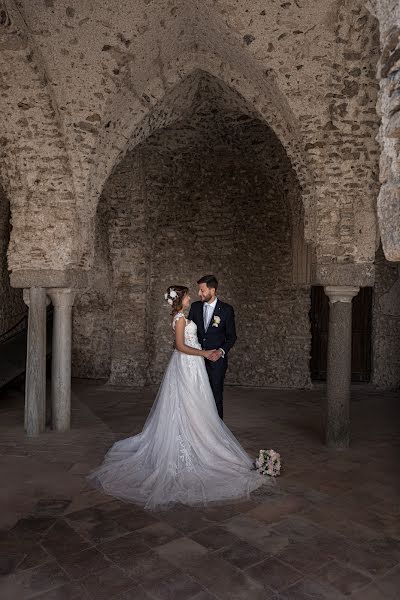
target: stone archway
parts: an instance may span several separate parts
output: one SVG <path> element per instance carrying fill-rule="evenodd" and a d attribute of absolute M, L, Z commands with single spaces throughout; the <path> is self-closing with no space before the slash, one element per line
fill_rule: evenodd
<path fill-rule="evenodd" d="M 164 288 L 174 282 L 186 283 L 196 292 L 195 281 L 206 271 L 214 271 L 220 277 L 222 297 L 236 307 L 239 337 L 237 353 L 232 355 L 230 383 L 263 386 L 305 387 L 309 384 L 308 347 L 310 342 L 308 316 L 309 288 L 305 280 L 293 282 L 293 230 L 298 234 L 303 210 L 300 186 L 284 148 L 273 131 L 214 78 L 204 73 L 196 73 L 197 89 L 192 95 L 192 106 L 167 126 L 156 131 L 140 144 L 134 144 L 106 183 L 99 206 L 98 222 L 102 248 L 109 246 L 109 254 L 92 274 L 88 298 L 96 296 L 100 301 L 91 308 L 85 294 L 74 309 L 77 324 L 95 323 L 93 316 L 96 311 L 101 320 L 91 333 L 99 355 L 109 360 L 102 377 L 109 373 L 112 384 L 140 385 L 159 382 L 171 349 L 168 310 L 162 300 Z M 75 373 L 101 375 L 79 333 L 75 340 L 75 355 L 80 357 Z M 97 305 L 109 303 L 109 292 L 104 277 L 106 264 L 111 264 L 113 295 L 107 314 L 97 311 Z M 109 325 L 111 346 L 107 346 L 102 333 Z M 107 231 L 101 226 L 107 213 Z"/>
<path fill-rule="evenodd" d="M 98 199 L 105 181 L 117 164 L 119 164 L 125 155 L 155 131 L 180 119 L 190 108 L 193 96 L 196 92 L 199 79 L 205 76 L 213 78 L 217 84 L 245 114 L 250 114 L 268 124 L 278 137 L 290 159 L 297 178 L 302 188 L 304 234 L 307 241 L 311 242 L 313 237 L 315 197 L 313 178 L 300 135 L 300 130 L 283 94 L 279 91 L 273 74 L 266 72 L 262 74 L 249 68 L 246 75 L 225 64 L 223 71 L 215 57 L 203 55 L 190 62 L 181 64 L 165 76 L 165 80 L 169 82 L 168 88 L 159 85 L 159 76 L 149 83 L 140 91 L 135 89 L 134 99 L 141 98 L 140 109 L 133 114 L 129 107 L 129 99 L 132 89 L 125 91 L 127 105 L 122 112 L 123 100 L 119 101 L 118 123 L 110 108 L 110 118 L 106 132 L 101 133 L 98 139 L 100 158 L 92 167 L 88 188 L 93 197 L 90 204 L 86 208 L 86 217 L 81 219 L 87 223 L 86 243 L 88 252 L 82 261 L 90 265 L 92 258 L 93 246 L 90 242 L 93 238 L 94 217 Z M 105 149 L 111 150 L 106 158 L 102 159 Z"/>

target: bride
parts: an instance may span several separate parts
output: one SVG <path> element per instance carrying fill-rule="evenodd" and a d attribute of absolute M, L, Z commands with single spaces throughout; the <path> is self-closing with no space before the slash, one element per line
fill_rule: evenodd
<path fill-rule="evenodd" d="M 169 286 L 166 297 L 172 307 L 172 326 L 175 336 L 175 348 L 166 370 L 155 401 L 141 433 L 115 443 L 106 455 L 103 464 L 89 475 L 88 480 L 107 494 L 141 505 L 148 509 L 166 508 L 175 503 L 190 505 L 206 505 L 212 502 L 225 502 L 249 497 L 250 492 L 267 482 L 253 467 L 253 462 L 230 431 L 219 417 L 203 359 L 213 354 L 213 350 L 202 350 L 197 338 L 197 328 L 193 322 L 186 319 L 183 312 L 190 306 L 189 288 L 182 286 Z"/>

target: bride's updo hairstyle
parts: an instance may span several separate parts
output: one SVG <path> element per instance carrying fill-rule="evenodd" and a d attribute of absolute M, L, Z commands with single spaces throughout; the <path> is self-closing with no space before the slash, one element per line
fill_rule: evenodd
<path fill-rule="evenodd" d="M 166 301 L 170 304 L 172 310 L 171 313 L 172 318 L 179 312 L 182 310 L 182 305 L 185 295 L 189 293 L 189 288 L 185 286 L 175 285 L 167 287 L 167 291 L 164 296 Z"/>

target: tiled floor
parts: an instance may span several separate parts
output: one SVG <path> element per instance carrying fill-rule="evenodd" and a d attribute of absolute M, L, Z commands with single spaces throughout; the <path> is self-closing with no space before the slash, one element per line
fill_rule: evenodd
<path fill-rule="evenodd" d="M 399 454 L 400 405 L 397 393 L 380 393 L 367 386 L 354 388 L 352 407 L 352 445 L 348 451 L 329 450 L 322 444 L 321 421 L 323 389 L 296 391 L 231 388 L 226 391 L 226 422 L 249 452 L 255 455 L 259 448 L 274 448 L 282 453 L 284 471 L 275 486 L 261 487 L 248 502 L 203 509 L 190 509 L 182 506 L 166 512 L 148 513 L 135 506 L 119 502 L 90 489 L 85 482 L 85 473 L 98 464 L 113 441 L 141 430 L 156 390 L 122 390 L 95 383 L 74 381 L 73 429 L 63 434 L 48 432 L 37 438 L 26 438 L 22 431 L 23 395 L 14 388 L 3 394 L 0 403 L 0 599 L 7 600 L 34 598 L 45 600 L 117 600 L 314 599 L 394 600 L 400 598 L 400 503 Z"/>

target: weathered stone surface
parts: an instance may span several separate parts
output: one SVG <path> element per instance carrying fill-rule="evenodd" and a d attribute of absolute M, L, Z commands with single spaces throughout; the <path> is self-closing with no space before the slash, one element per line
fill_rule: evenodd
<path fill-rule="evenodd" d="M 379 249 L 376 259 L 376 280 L 373 298 L 373 320 L 372 324 L 373 340 L 372 352 L 373 360 L 372 382 L 382 389 L 398 389 L 400 385 L 400 269 L 399 264 L 387 262 L 381 249 Z"/>
<path fill-rule="evenodd" d="M 27 288 L 37 286 L 49 288 L 69 287 L 78 289 L 83 287 L 87 284 L 88 276 L 86 271 L 72 269 L 62 270 L 40 269 L 25 269 L 11 272 L 10 277 L 11 285 L 16 288 Z"/>
<path fill-rule="evenodd" d="M 319 285 L 350 286 L 355 285 L 359 287 L 369 287 L 374 285 L 375 269 L 374 264 L 368 263 L 341 263 L 335 262 L 330 264 L 320 264 L 316 265 L 314 279 L 315 283 Z"/>
<path fill-rule="evenodd" d="M 237 244 L 221 242 L 221 262 L 211 255 L 208 264 L 217 270 L 240 249 L 248 261 L 238 274 L 233 267 L 221 275 L 227 300 L 240 297 L 226 282 L 239 278 L 243 287 L 249 271 L 268 304 L 240 299 L 241 310 L 262 315 L 259 325 L 266 347 L 257 342 L 258 384 L 281 382 L 291 348 L 295 364 L 290 385 L 304 381 L 309 343 L 306 331 L 307 287 L 311 282 L 326 285 L 374 285 L 374 253 L 377 246 L 377 209 L 383 248 L 387 259 L 400 260 L 400 221 L 398 137 L 399 93 L 399 8 L 396 0 L 333 0 L 268 3 L 268 11 L 260 3 L 178 0 L 171 5 L 160 0 L 120 0 L 117 11 L 109 0 L 96 3 L 95 15 L 91 3 L 66 0 L 35 2 L 23 0 L 17 4 L 0 2 L 0 169 L 3 186 L 11 207 L 12 227 L 7 259 L 13 287 L 85 287 L 74 312 L 74 363 L 77 374 L 133 383 L 158 380 L 168 352 L 166 338 L 159 347 L 153 373 L 145 361 L 154 349 L 157 293 L 154 281 L 170 275 L 188 277 L 189 271 L 169 271 L 157 257 L 170 251 L 162 235 L 172 227 L 163 209 L 183 200 L 184 164 L 196 181 L 194 193 L 221 194 L 217 182 L 207 190 L 199 184 L 214 168 L 211 150 L 194 164 L 193 146 L 205 140 L 187 118 L 198 103 L 201 83 L 205 99 L 218 98 L 218 113 L 243 115 L 236 132 L 257 119 L 272 131 L 287 175 L 276 178 L 270 214 L 265 215 L 254 205 L 258 193 L 243 204 L 242 214 L 250 211 L 247 221 L 235 215 L 224 233 L 237 232 Z M 240 182 L 247 152 L 261 188 L 273 167 L 269 155 L 266 175 L 261 169 L 263 145 L 246 140 L 239 151 L 238 134 L 224 139 L 218 127 L 212 134 L 219 140 L 218 160 L 233 202 L 237 207 L 250 188 Z M 189 230 L 197 244 L 213 243 L 213 223 L 202 213 L 198 229 Z M 271 237 L 253 219 L 255 215 L 281 220 L 281 236 Z M 382 151 L 380 165 L 381 190 L 378 198 L 378 131 L 376 67 L 380 78 L 379 107 L 382 118 L 379 140 Z M 252 269 L 255 237 L 265 241 L 263 265 Z M 241 155 L 234 183 L 227 151 Z M 268 311 L 281 316 L 280 331 L 266 324 Z M 209 102 L 197 115 L 210 128 Z M 198 274 L 202 274 L 207 256 L 197 249 Z M 6 300 L 1 306 L 6 328 L 11 313 Z M 287 202 L 278 216 L 278 186 Z M 0 287 L 10 299 L 6 273 Z M 269 258 L 280 255 L 280 272 Z M 282 372 L 273 366 L 282 354 Z M 173 153 L 178 146 L 187 163 Z M 202 210 L 209 200 L 197 198 Z M 240 333 L 242 339 L 250 337 L 247 330 Z M 218 209 L 223 217 L 227 204 Z M 172 186 L 165 198 L 164 186 Z M 291 318 L 300 323 L 292 328 Z"/>
<path fill-rule="evenodd" d="M 385 255 L 388 260 L 400 262 L 400 179 L 398 180 L 389 182 L 381 186 L 378 198 L 378 211 L 377 211 L 380 227 L 381 240 Z"/>
<path fill-rule="evenodd" d="M 14 326 L 27 312 L 22 296 L 22 291 L 11 287 L 9 274 L 7 268 L 7 251 L 10 234 L 10 212 L 9 201 L 0 183 L 0 334 L 4 333 Z"/>
<path fill-rule="evenodd" d="M 306 240 L 315 244 L 317 258 L 372 262 L 375 248 L 375 210 L 378 152 L 375 136 L 377 130 L 375 69 L 378 58 L 378 23 L 361 1 L 324 0 L 316 5 L 311 0 L 301 3 L 271 3 L 267 11 L 256 3 L 238 2 L 232 5 L 225 0 L 199 2 L 178 0 L 171 6 L 160 1 L 120 1 L 117 10 L 106 0 L 97 3 L 95 16 L 89 2 L 72 3 L 67 0 L 36 3 L 23 0 L 17 10 L 8 4 L 0 27 L 2 172 L 10 197 L 14 226 L 9 253 L 10 267 L 15 271 L 28 268 L 40 269 L 91 268 L 94 260 L 94 233 L 96 206 L 107 178 L 126 152 L 160 128 L 165 127 L 185 113 L 195 90 L 190 82 L 199 71 L 208 72 L 245 101 L 250 108 L 273 129 L 285 149 L 302 189 Z"/>
<path fill-rule="evenodd" d="M 158 133 L 127 155 L 107 184 L 100 204 L 99 227 L 102 247 L 109 249 L 97 274 L 92 275 L 105 300 L 107 276 L 113 282 L 112 299 L 108 314 L 111 342 L 106 348 L 103 330 L 104 319 L 99 320 L 91 334 L 103 358 L 109 350 L 108 367 L 101 375 L 111 373 L 109 382 L 140 385 L 159 382 L 171 352 L 172 340 L 168 306 L 163 303 L 163 294 L 167 286 L 178 282 L 189 285 L 194 301 L 197 293 L 196 280 L 206 272 L 215 272 L 221 281 L 221 297 L 235 306 L 239 340 L 230 358 L 229 381 L 239 384 L 303 387 L 309 385 L 309 366 L 310 330 L 308 318 L 310 287 L 293 284 L 292 221 L 301 211 L 301 191 L 284 150 L 274 133 L 259 121 L 237 112 L 218 91 L 212 79 L 205 78 L 201 83 L 191 114 L 184 120 Z M 92 352 L 85 349 L 87 338 L 81 338 L 79 328 L 75 344 L 75 372 L 88 371 Z M 75 320 L 94 323 L 93 308 L 87 301 L 75 308 Z M 108 211 L 107 227 L 102 224 L 104 211 Z M 106 264 L 112 268 L 112 277 L 107 273 Z M 98 375 L 98 366 L 93 365 L 93 374 Z"/>
<path fill-rule="evenodd" d="M 359 287 L 349 286 L 327 286 L 323 289 L 329 298 L 329 328 L 327 360 L 327 379 L 326 402 L 325 435 L 327 446 L 335 448 L 348 448 L 350 441 L 350 401 L 352 333 L 352 300 L 359 291 Z"/>
<path fill-rule="evenodd" d="M 387 259 L 393 261 L 400 261 L 400 159 L 399 146 L 400 132 L 399 121 L 400 99 L 400 8 L 399 3 L 394 0 L 375 0 L 369 4 L 380 23 L 380 38 L 381 50 L 377 73 L 380 85 L 378 108 L 381 118 L 379 138 L 381 148 L 380 169 L 380 176 L 381 186 L 377 204 L 379 225 L 383 249 Z"/>

